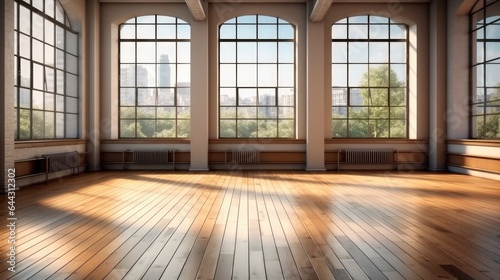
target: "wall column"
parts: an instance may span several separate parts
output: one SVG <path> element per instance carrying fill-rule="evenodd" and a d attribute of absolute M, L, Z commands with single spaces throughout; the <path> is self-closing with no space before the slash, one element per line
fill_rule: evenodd
<path fill-rule="evenodd" d="M 209 126 L 209 89 L 209 73 L 208 68 L 209 52 L 208 39 L 209 27 L 208 20 L 203 21 L 193 21 L 191 24 L 192 37 L 191 35 L 191 138 L 190 144 L 191 162 L 190 171 L 204 171 L 208 170 L 208 154 Z"/>
<path fill-rule="evenodd" d="M 446 169 L 446 114 L 447 106 L 446 102 L 447 86 L 447 26 L 447 5 L 446 1 L 434 0 L 430 3 L 430 29 L 429 27 L 430 37 L 430 68 L 429 109 L 429 170 L 442 170 Z"/>
<path fill-rule="evenodd" d="M 0 185 L 5 192 L 8 185 L 8 169 L 14 168 L 14 134 L 16 122 L 14 119 L 14 62 L 14 0 L 5 0 L 0 8 L 0 41 L 4 42 L 0 47 L 0 66 L 2 69 L 0 77 L 0 112 L 1 116 L 0 127 Z"/>
<path fill-rule="evenodd" d="M 83 43 L 86 44 L 87 52 L 86 56 L 87 58 L 87 73 L 88 81 L 87 85 L 88 91 L 88 97 L 85 109 L 88 117 L 87 128 L 87 137 L 88 141 L 87 146 L 87 150 L 89 154 L 88 161 L 88 170 L 100 170 L 100 143 L 101 129 L 100 94 L 100 35 L 100 5 L 98 0 L 92 0 L 90 1 L 86 1 L 86 11 L 87 31 L 83 38 Z"/>
<path fill-rule="evenodd" d="M 325 52 L 324 35 L 324 22 L 314 23 L 307 20 L 307 80 L 306 93 L 307 97 L 306 128 L 306 170 L 311 171 L 325 171 L 324 149 L 325 145 L 324 116 L 324 97 L 325 91 L 324 84 L 325 80 L 324 73 L 325 64 L 324 57 Z"/>

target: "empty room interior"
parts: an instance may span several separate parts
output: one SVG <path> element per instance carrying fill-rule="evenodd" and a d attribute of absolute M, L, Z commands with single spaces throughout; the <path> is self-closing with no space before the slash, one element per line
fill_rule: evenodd
<path fill-rule="evenodd" d="M 500 0 L 4 0 L 0 9 L 0 116 L 0 180 L 1 184 L 0 279 L 437 279 L 500 279 Z"/>

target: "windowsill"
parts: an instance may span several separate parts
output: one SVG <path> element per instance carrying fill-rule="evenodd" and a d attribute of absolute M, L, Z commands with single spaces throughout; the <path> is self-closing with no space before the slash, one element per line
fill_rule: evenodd
<path fill-rule="evenodd" d="M 82 139 L 63 139 L 59 140 L 38 140 L 20 141 L 16 141 L 15 144 L 15 149 L 28 148 L 48 147 L 53 146 L 66 146 L 75 145 L 86 144 L 88 140 Z"/>
<path fill-rule="evenodd" d="M 326 139 L 324 144 L 428 144 L 428 140 L 424 139 L 402 139 L 382 138 L 337 138 L 333 139 Z"/>
<path fill-rule="evenodd" d="M 211 139 L 209 140 L 209 144 L 306 144 L 306 140 L 298 139 L 277 139 L 272 138 L 266 139 L 238 139 L 234 138 L 236 139 Z"/>
<path fill-rule="evenodd" d="M 115 139 L 101 140 L 100 143 L 103 144 L 190 144 L 191 140 L 189 139 L 166 139 L 146 138 L 143 138 L 139 139 Z"/>
<path fill-rule="evenodd" d="M 500 139 L 449 139 L 448 141 L 447 139 L 447 144 L 465 145 L 478 146 L 496 147 L 500 147 Z"/>

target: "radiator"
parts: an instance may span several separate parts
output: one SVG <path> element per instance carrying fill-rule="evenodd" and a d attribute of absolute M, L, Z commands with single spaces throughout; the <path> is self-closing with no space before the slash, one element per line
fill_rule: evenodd
<path fill-rule="evenodd" d="M 50 173 L 68 169 L 73 169 L 79 167 L 80 157 L 78 152 L 74 151 L 74 152 L 61 153 L 44 155 L 47 161 L 47 172 Z"/>
<path fill-rule="evenodd" d="M 345 162 L 348 163 L 394 163 L 393 156 L 394 150 L 345 150 Z"/>
<path fill-rule="evenodd" d="M 133 151 L 133 163 L 156 163 L 160 164 L 164 163 L 168 163 L 168 151 L 166 150 L 141 151 L 140 151 Z"/>
<path fill-rule="evenodd" d="M 232 163 L 259 163 L 260 161 L 260 151 L 256 150 L 233 150 L 235 151 L 231 151 L 232 157 Z"/>

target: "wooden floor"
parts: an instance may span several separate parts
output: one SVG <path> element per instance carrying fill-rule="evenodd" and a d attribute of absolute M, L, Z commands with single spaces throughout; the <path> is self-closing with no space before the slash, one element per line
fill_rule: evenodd
<path fill-rule="evenodd" d="M 199 173 L 177 172 L 126 172 L 88 173 L 22 189 L 16 193 L 17 234 L 15 274 L 7 270 L 8 234 L 6 225 L 1 227 L 1 248 L 0 279 L 270 279 L 500 279 L 500 182 L 456 174 L 436 173 L 359 172 L 327 173 L 285 172 L 221 172 Z M 0 195 L 3 210 L 7 208 L 7 196 Z M 7 224 L 6 210 L 1 212 L 1 219 Z"/>

